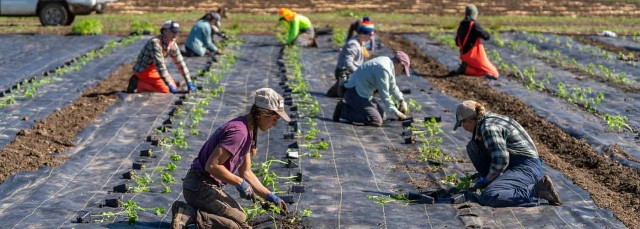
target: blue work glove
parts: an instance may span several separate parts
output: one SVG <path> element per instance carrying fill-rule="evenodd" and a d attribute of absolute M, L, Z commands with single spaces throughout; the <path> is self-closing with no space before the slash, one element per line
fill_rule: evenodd
<path fill-rule="evenodd" d="M 193 92 L 197 92 L 197 87 L 192 83 L 194 82 L 188 82 L 187 85 L 189 89 L 189 91 Z"/>
<path fill-rule="evenodd" d="M 267 196 L 266 200 L 273 203 L 281 209 L 280 214 L 284 216 L 288 214 L 288 204 L 286 203 L 275 195 L 276 194 L 271 193 Z"/>
<path fill-rule="evenodd" d="M 478 179 L 475 184 L 473 188 L 476 189 L 484 188 L 490 183 L 488 179 L 486 177 L 482 177 Z"/>
<path fill-rule="evenodd" d="M 169 91 L 172 93 L 176 93 L 178 92 L 178 88 L 172 85 L 167 86 L 169 87 Z"/>
<path fill-rule="evenodd" d="M 251 200 L 253 199 L 254 195 L 252 187 L 243 179 L 242 183 L 236 187 L 240 194 L 240 197 L 244 199 Z"/>

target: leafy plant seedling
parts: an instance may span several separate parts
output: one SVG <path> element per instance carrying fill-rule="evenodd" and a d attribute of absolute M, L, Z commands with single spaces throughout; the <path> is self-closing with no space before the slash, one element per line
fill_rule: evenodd
<path fill-rule="evenodd" d="M 311 216 L 313 212 L 307 208 L 306 208 L 301 212 L 301 216 L 304 217 L 309 217 Z"/>

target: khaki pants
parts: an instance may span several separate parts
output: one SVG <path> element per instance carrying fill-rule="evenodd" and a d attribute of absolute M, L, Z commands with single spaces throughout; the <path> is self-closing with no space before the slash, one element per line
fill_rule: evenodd
<path fill-rule="evenodd" d="M 312 47 L 317 44 L 315 44 L 315 33 L 314 29 L 312 27 L 308 28 L 303 32 L 299 33 L 297 37 L 294 42 L 295 45 L 301 47 Z"/>
<path fill-rule="evenodd" d="M 206 175 L 194 170 L 190 170 L 183 181 L 183 194 L 187 203 L 196 209 L 196 221 L 199 229 L 220 228 L 238 229 L 243 228 L 251 228 L 246 222 L 247 216 L 241 206 L 231 197 L 218 186 L 214 180 Z"/>

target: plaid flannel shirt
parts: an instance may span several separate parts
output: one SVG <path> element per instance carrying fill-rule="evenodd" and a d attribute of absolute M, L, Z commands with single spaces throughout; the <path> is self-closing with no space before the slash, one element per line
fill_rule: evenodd
<path fill-rule="evenodd" d="M 488 113 L 478 121 L 478 125 L 480 136 L 476 136 L 476 138 L 481 138 L 490 153 L 491 159 L 491 167 L 488 176 L 501 173 L 508 167 L 510 155 L 515 155 L 524 156 L 532 158 L 538 158 L 538 152 L 532 140 L 523 127 L 514 120 L 512 120 L 508 117 L 492 113 Z"/>
<path fill-rule="evenodd" d="M 171 56 L 179 71 L 183 76 L 186 82 L 191 82 L 190 74 L 183 57 L 181 54 L 177 44 L 174 41 L 170 46 L 164 45 L 163 36 L 160 35 L 150 39 L 143 49 L 141 51 L 133 68 L 134 73 L 138 74 L 146 69 L 154 62 L 159 74 L 165 84 L 169 85 L 168 77 L 171 77 L 165 63 L 166 56 Z"/>

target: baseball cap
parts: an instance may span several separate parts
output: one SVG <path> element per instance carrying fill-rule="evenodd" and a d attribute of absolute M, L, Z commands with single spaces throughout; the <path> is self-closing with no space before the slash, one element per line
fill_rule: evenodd
<path fill-rule="evenodd" d="M 161 29 L 168 29 L 172 32 L 176 33 L 180 33 L 180 27 L 178 23 L 172 20 L 167 20 L 169 21 L 164 22 L 163 27 L 162 25 Z"/>
<path fill-rule="evenodd" d="M 216 12 L 211 12 L 209 13 L 212 19 L 212 20 L 217 21 L 221 21 L 221 17 L 220 14 L 219 14 Z"/>
<path fill-rule="evenodd" d="M 256 91 L 255 101 L 254 104 L 259 107 L 265 109 L 269 110 L 274 111 L 283 119 L 288 122 L 291 121 L 289 117 L 286 113 L 284 107 L 284 98 L 274 90 L 270 88 L 262 88 Z"/>
<path fill-rule="evenodd" d="M 410 60 L 409 56 L 405 53 L 401 51 L 397 51 L 394 56 L 394 57 L 397 61 L 401 62 L 404 67 L 405 73 L 408 76 L 410 76 L 410 70 L 409 72 L 410 66 Z"/>
<path fill-rule="evenodd" d="M 477 102 L 470 100 L 466 100 L 468 101 L 465 101 L 459 105 L 458 106 L 456 110 L 456 123 L 453 130 L 455 131 L 458 127 L 460 127 L 462 120 L 472 117 L 476 115 L 476 111 L 475 109 Z"/>

